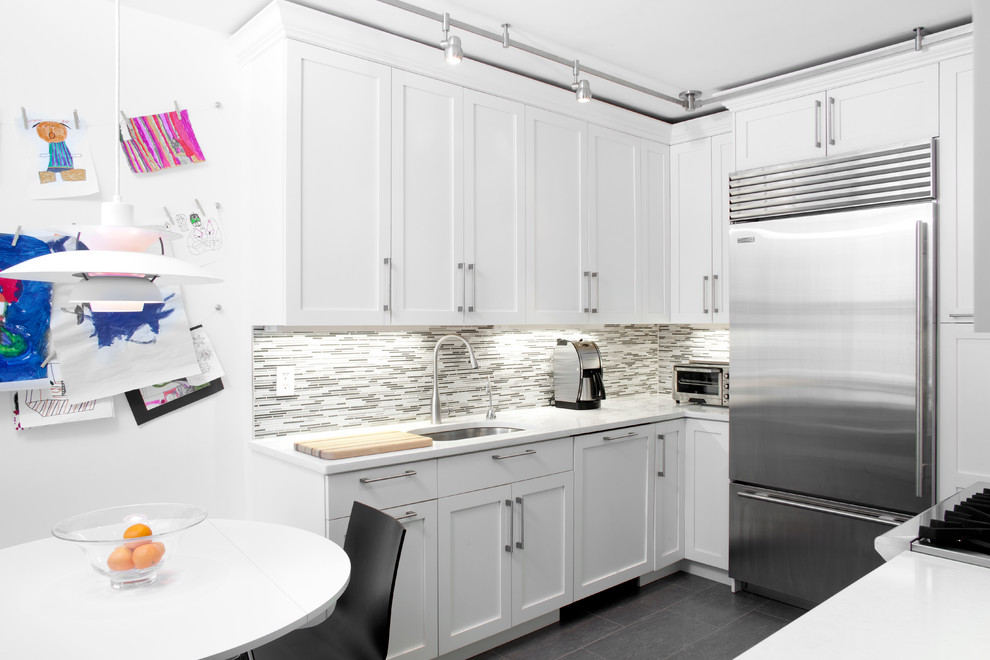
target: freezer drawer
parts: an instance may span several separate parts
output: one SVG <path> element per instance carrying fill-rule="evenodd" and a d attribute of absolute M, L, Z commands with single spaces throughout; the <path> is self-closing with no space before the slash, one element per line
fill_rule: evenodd
<path fill-rule="evenodd" d="M 874 539 L 907 518 L 903 516 L 760 488 L 732 483 L 731 487 L 730 512 L 729 577 L 747 584 L 746 588 L 808 607 L 822 602 L 884 562 L 874 548 Z"/>

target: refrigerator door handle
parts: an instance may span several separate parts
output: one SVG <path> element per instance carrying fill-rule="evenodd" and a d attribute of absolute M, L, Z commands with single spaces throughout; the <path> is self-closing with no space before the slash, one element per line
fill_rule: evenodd
<path fill-rule="evenodd" d="M 915 447 L 915 497 L 923 497 L 924 421 L 924 356 L 925 306 L 924 302 L 925 284 L 926 227 L 925 221 L 916 221 L 915 234 L 916 269 L 915 312 L 916 321 L 915 334 L 916 355 L 915 360 L 915 408 L 916 412 Z"/>
<path fill-rule="evenodd" d="M 751 491 L 739 491 L 738 496 L 743 498 L 761 501 L 830 514 L 842 517 L 887 525 L 895 528 L 905 520 L 897 520 L 891 516 L 873 515 L 833 508 L 786 498 L 776 495 Z"/>

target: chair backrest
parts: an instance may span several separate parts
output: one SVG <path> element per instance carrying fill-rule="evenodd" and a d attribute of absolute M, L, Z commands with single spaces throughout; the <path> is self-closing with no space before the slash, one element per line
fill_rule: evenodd
<path fill-rule="evenodd" d="M 337 601 L 336 608 L 345 612 L 348 620 L 353 624 L 360 624 L 367 643 L 380 652 L 380 657 L 385 658 L 387 653 L 392 606 L 392 600 L 401 551 L 406 529 L 391 516 L 365 504 L 354 501 L 345 537 L 344 549 L 351 563 L 351 577 L 347 588 Z"/>

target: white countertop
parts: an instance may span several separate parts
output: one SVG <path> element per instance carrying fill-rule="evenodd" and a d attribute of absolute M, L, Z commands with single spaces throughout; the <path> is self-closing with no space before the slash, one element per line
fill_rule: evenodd
<path fill-rule="evenodd" d="M 94 571 L 81 551 L 71 543 L 50 537 L 0 550 L 0 658 L 100 658 L 104 660 L 174 660 L 181 657 L 225 660 L 276 638 L 330 611 L 349 581 L 350 563 L 342 548 L 317 534 L 286 526 L 254 521 L 208 519 L 183 533 L 176 553 L 161 570 L 155 584 L 118 592 L 111 588 L 109 579 Z"/>
<path fill-rule="evenodd" d="M 738 660 L 803 660 L 849 658 L 950 658 L 959 659 L 988 657 L 990 646 L 990 627 L 986 622 L 990 612 L 990 569 L 913 552 L 903 552 L 741 655 Z"/>
<path fill-rule="evenodd" d="M 428 420 L 400 424 L 298 434 L 258 439 L 251 442 L 252 449 L 325 474 L 330 474 L 453 455 L 612 429 L 687 417 L 727 422 L 729 418 L 729 409 L 725 407 L 677 404 L 668 396 L 641 395 L 605 399 L 598 410 L 573 410 L 551 407 L 498 411 L 496 420 L 488 422 L 483 414 L 446 420 L 440 427 L 434 427 Z M 455 441 L 437 442 L 431 447 L 345 459 L 331 460 L 320 459 L 294 450 L 294 443 L 312 439 L 388 430 L 406 431 L 451 429 L 478 422 L 523 428 L 521 431 Z"/>

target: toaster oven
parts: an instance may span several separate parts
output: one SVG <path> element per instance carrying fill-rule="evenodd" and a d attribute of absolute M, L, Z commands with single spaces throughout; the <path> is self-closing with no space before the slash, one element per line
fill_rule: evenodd
<path fill-rule="evenodd" d="M 672 393 L 674 400 L 679 403 L 697 403 L 710 405 L 729 406 L 729 363 L 725 361 L 699 361 L 674 366 Z"/>

